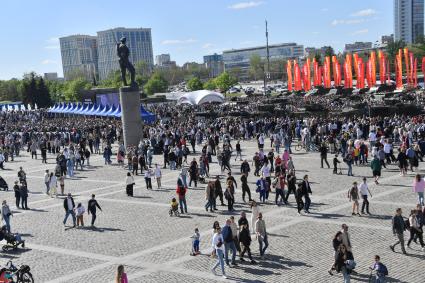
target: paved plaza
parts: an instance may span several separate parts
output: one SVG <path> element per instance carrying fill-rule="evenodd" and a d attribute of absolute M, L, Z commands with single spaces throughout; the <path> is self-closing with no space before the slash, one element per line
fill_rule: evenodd
<path fill-rule="evenodd" d="M 26 170 L 30 193 L 28 205 L 32 210 L 24 211 L 15 209 L 14 191 L 0 192 L 1 198 L 7 200 L 14 212 L 11 222 L 12 231 L 22 233 L 27 243 L 26 248 L 13 252 L 2 252 L 0 265 L 4 265 L 9 258 L 18 264 L 29 264 L 36 282 L 112 282 L 118 264 L 124 264 L 130 282 L 343 282 L 342 275 L 336 273 L 332 278 L 327 272 L 333 261 L 332 238 L 344 222 L 348 224 L 355 258 L 357 262 L 356 274 L 352 276 L 353 282 L 368 282 L 370 273 L 368 268 L 373 262 L 374 255 L 378 253 L 388 268 L 390 282 L 424 282 L 425 253 L 421 251 L 419 245 L 412 244 L 412 249 L 407 249 L 408 255 L 402 255 L 399 249 L 394 254 L 388 246 L 395 241 L 391 229 L 391 217 L 397 207 L 402 207 L 405 217 L 417 202 L 411 188 L 413 173 L 406 177 L 400 177 L 394 164 L 383 170 L 383 177 L 379 186 L 372 184 L 370 167 L 353 167 L 354 177 L 332 174 L 332 169 L 320 169 L 320 153 L 294 152 L 293 157 L 298 179 L 307 173 L 313 187 L 311 215 L 298 217 L 293 194 L 289 199 L 289 206 L 274 206 L 274 193 L 269 199 L 269 204 L 259 205 L 267 226 L 270 244 L 265 260 L 259 259 L 258 244 L 254 237 L 251 247 L 258 264 L 240 263 L 238 267 L 225 269 L 230 279 L 226 280 L 212 274 L 211 268 L 216 261 L 208 256 L 211 250 L 212 223 L 217 220 L 223 225 L 228 216 L 227 207 L 218 206 L 218 213 L 206 212 L 204 207 L 205 199 L 204 184 L 189 190 L 187 195 L 188 213 L 178 218 L 168 216 L 169 203 L 175 192 L 178 171 L 163 170 L 163 189 L 157 190 L 153 179 L 153 191 L 146 191 L 143 176 L 136 176 L 135 197 L 126 197 L 124 182 L 126 171 L 116 165 L 105 166 L 101 155 L 92 155 L 90 162 L 92 166 L 76 173 L 76 178 L 65 180 L 65 191 L 74 194 L 76 203 L 81 202 L 86 206 L 90 196 L 94 192 L 103 211 L 98 214 L 96 229 L 65 229 L 62 223 L 64 215 L 63 198 L 55 199 L 46 196 L 43 177 L 45 169 L 54 170 L 54 156 L 50 155 L 46 166 L 40 160 L 32 160 L 26 151 L 16 161 L 6 163 L 6 170 L 0 172 L 12 189 L 20 165 Z M 347 198 L 347 192 L 353 181 L 361 182 L 362 176 L 367 176 L 371 192 L 371 216 L 351 216 L 351 204 Z M 197 226 L 201 232 L 201 256 L 191 257 L 191 236 Z M 240 187 L 236 191 L 235 218 L 242 211 L 246 211 L 250 220 L 250 207 L 242 202 Z M 243 153 L 250 162 L 256 149 L 256 142 L 242 142 Z M 240 186 L 239 174 L 240 162 L 232 159 L 234 175 Z M 221 173 L 214 156 L 209 173 L 214 176 Z M 255 189 L 252 165 L 249 182 L 254 198 L 258 199 Z M 162 165 L 162 155 L 157 155 L 154 160 Z M 90 218 L 85 214 L 85 224 L 90 224 Z M 422 162 L 419 169 L 425 169 Z"/>

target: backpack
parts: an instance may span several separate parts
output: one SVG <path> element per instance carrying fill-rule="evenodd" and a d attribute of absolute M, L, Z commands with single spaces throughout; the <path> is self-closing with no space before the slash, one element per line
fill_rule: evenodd
<path fill-rule="evenodd" d="M 377 272 L 380 276 L 381 275 L 387 276 L 388 274 L 388 270 L 386 266 L 384 264 L 380 263 L 379 264 Z"/>

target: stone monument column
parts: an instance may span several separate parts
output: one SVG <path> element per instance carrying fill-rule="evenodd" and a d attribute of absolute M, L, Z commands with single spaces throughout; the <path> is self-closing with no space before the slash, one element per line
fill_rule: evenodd
<path fill-rule="evenodd" d="M 143 137 L 142 128 L 143 128 L 140 110 L 140 95 L 138 87 L 130 87 L 126 86 L 119 89 L 120 97 L 121 111 L 122 115 L 121 117 L 123 132 L 124 145 L 127 149 L 128 146 L 137 146 L 139 142 Z"/>

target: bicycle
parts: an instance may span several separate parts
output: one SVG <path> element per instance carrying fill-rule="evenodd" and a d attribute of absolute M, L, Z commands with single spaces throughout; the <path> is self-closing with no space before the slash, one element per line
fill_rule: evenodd
<path fill-rule="evenodd" d="M 19 269 L 14 265 L 13 265 L 12 261 L 8 261 L 5 267 L 0 269 L 0 282 L 9 283 L 34 283 L 34 280 L 32 275 L 30 271 L 30 267 L 27 265 L 23 265 L 19 267 Z"/>

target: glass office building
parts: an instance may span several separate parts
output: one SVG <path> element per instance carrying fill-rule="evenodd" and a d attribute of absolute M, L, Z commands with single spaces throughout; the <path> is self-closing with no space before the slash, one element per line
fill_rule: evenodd
<path fill-rule="evenodd" d="M 424 0 L 394 0 L 394 30 L 395 40 L 402 40 L 406 43 L 414 43 L 419 42 L 420 38 L 424 36 Z"/>
<path fill-rule="evenodd" d="M 70 80 L 80 76 L 84 76 L 86 80 L 91 81 L 97 79 L 98 70 L 97 68 L 98 56 L 97 41 L 96 36 L 84 35 L 72 35 L 70 36 L 59 38 L 64 77 L 66 80 Z"/>

